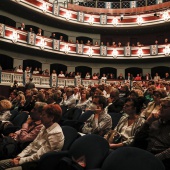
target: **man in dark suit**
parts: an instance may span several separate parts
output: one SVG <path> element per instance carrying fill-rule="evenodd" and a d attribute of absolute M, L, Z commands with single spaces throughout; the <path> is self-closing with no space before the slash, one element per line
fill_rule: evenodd
<path fill-rule="evenodd" d="M 19 27 L 17 28 L 23 31 L 25 31 L 25 24 L 23 23 L 21 23 L 21 27 Z"/>

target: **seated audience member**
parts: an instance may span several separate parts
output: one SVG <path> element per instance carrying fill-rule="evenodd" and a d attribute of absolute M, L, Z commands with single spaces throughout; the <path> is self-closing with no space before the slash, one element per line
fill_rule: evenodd
<path fill-rule="evenodd" d="M 60 106 L 62 106 L 63 112 L 63 117 L 65 113 L 68 109 L 75 107 L 76 103 L 76 100 L 73 94 L 74 94 L 74 92 L 73 88 L 70 88 L 70 87 L 66 89 L 66 93 L 63 97 L 62 101 L 60 102 Z"/>
<path fill-rule="evenodd" d="M 135 134 L 137 131 L 141 126 L 144 123 L 145 119 L 139 116 L 140 112 L 140 110 L 138 106 L 138 102 L 137 100 L 128 98 L 125 102 L 124 107 L 123 105 L 123 110 L 125 114 L 122 116 L 114 130 L 120 135 L 118 140 L 114 139 L 112 140 L 114 141 L 110 141 L 109 146 L 110 144 L 110 148 L 115 149 L 125 146 L 130 146 L 133 142 Z M 107 138 L 107 135 L 104 137 Z"/>
<path fill-rule="evenodd" d="M 124 80 L 123 74 L 121 72 L 120 75 L 116 78 L 119 80 Z"/>
<path fill-rule="evenodd" d="M 141 81 L 142 80 L 140 75 L 138 73 L 134 80 L 137 81 Z"/>
<path fill-rule="evenodd" d="M 3 100 L 1 100 L 0 103 L 0 121 L 4 122 L 2 121 L 8 121 L 9 120 L 11 115 L 10 110 L 12 106 L 11 102 L 9 100 L 5 99 Z"/>
<path fill-rule="evenodd" d="M 115 77 L 113 73 L 111 73 L 108 75 L 108 79 L 115 79 Z"/>
<path fill-rule="evenodd" d="M 170 80 L 170 78 L 169 73 L 165 73 L 165 78 L 163 79 L 167 80 Z"/>
<path fill-rule="evenodd" d="M 50 38 L 55 39 L 56 39 L 56 34 L 54 33 L 52 33 L 50 37 Z"/>
<path fill-rule="evenodd" d="M 38 68 L 36 66 L 33 72 L 33 74 L 39 74 Z"/>
<path fill-rule="evenodd" d="M 107 115 L 107 110 L 105 110 L 105 108 L 107 104 L 106 98 L 103 96 L 94 96 L 92 103 L 93 103 L 94 114 L 92 114 L 88 120 L 87 120 L 82 128 L 81 132 L 85 134 L 92 134 L 90 133 L 97 134 L 103 136 L 112 128 L 112 120 L 110 115 L 108 113 Z"/>
<path fill-rule="evenodd" d="M 16 71 L 16 72 L 23 73 L 23 70 L 21 65 L 19 65 L 19 67 Z"/>
<path fill-rule="evenodd" d="M 145 99 L 144 103 L 147 107 L 148 103 L 153 101 L 153 93 L 155 90 L 156 89 L 155 85 L 150 85 L 146 91 L 145 90 L 144 97 L 144 101 Z"/>
<path fill-rule="evenodd" d="M 112 112 L 116 113 L 120 113 L 121 112 L 123 108 L 124 102 L 123 100 L 119 98 L 119 90 L 117 89 L 113 89 L 113 90 L 110 94 L 110 96 L 107 101 L 108 103 L 107 110 L 108 108 L 108 113 Z"/>
<path fill-rule="evenodd" d="M 4 160 L 0 161 L 0 169 L 5 169 L 10 168 L 15 169 L 14 170 L 19 168 L 20 170 L 26 168 L 27 164 L 25 163 L 34 163 L 39 160 L 42 155 L 48 152 L 53 151 L 59 151 L 62 149 L 64 142 L 64 136 L 62 130 L 60 126 L 57 122 L 59 122 L 60 119 L 62 114 L 62 111 L 59 105 L 55 104 L 51 104 L 49 105 L 45 105 L 42 112 L 41 117 L 41 121 L 44 126 L 42 128 L 38 135 L 33 142 L 28 145 L 21 153 L 17 155 L 17 157 L 11 160 L 11 159 Z"/>
<path fill-rule="evenodd" d="M 124 84 L 123 86 L 122 84 L 119 90 L 119 94 L 120 100 L 121 98 L 124 102 L 125 101 L 127 97 L 128 97 L 130 92 L 127 85 Z"/>
<path fill-rule="evenodd" d="M 95 72 L 92 77 L 92 79 L 96 79 L 94 80 L 98 79 L 98 77 Z"/>
<path fill-rule="evenodd" d="M 101 78 L 103 80 L 107 80 L 106 74 L 103 74 Z"/>
<path fill-rule="evenodd" d="M 98 42 L 96 41 L 94 46 L 99 46 Z"/>
<path fill-rule="evenodd" d="M 46 76 L 50 76 L 49 70 L 47 69 L 45 69 L 42 74 L 42 75 Z"/>
<path fill-rule="evenodd" d="M 16 100 L 17 94 L 17 92 L 15 90 L 11 92 L 9 97 L 9 101 L 13 104 L 12 105 L 11 109 L 12 111 L 17 103 L 17 98 Z"/>
<path fill-rule="evenodd" d="M 43 126 L 40 119 L 43 107 L 47 104 L 46 103 L 38 102 L 37 101 L 33 109 L 31 110 L 30 115 L 30 116 L 22 126 L 23 127 L 19 130 L 13 133 L 10 133 L 9 136 L 14 139 L 14 140 L 18 142 L 18 151 L 23 148 L 23 143 L 25 146 L 28 145 L 28 142 L 32 142 L 35 139 L 42 127 Z"/>
<path fill-rule="evenodd" d="M 86 44 L 87 45 L 91 45 L 91 43 L 89 39 Z"/>
<path fill-rule="evenodd" d="M 160 79 L 160 77 L 157 72 L 154 77 L 154 81 L 159 81 Z"/>
<path fill-rule="evenodd" d="M 168 38 L 165 38 L 164 43 L 164 44 L 168 44 Z"/>
<path fill-rule="evenodd" d="M 29 30 L 30 33 L 34 33 L 33 28 L 30 27 Z"/>
<path fill-rule="evenodd" d="M 160 103 L 160 99 L 166 97 L 167 97 L 166 91 L 162 89 L 156 89 L 158 90 L 154 90 L 153 93 L 153 101 L 149 103 L 145 110 L 142 111 L 141 116 L 145 118 L 148 118 L 150 114 L 159 112 L 160 108 L 161 108 Z"/>
<path fill-rule="evenodd" d="M 40 36 L 42 36 L 42 29 L 39 28 L 38 31 L 37 35 Z"/>
<path fill-rule="evenodd" d="M 25 31 L 25 24 L 23 23 L 22 22 L 20 27 L 17 28 L 23 31 Z"/>
<path fill-rule="evenodd" d="M 158 45 L 158 40 L 155 40 L 155 45 Z"/>
<path fill-rule="evenodd" d="M 169 170 L 170 168 L 170 134 L 169 136 L 170 128 L 170 98 L 168 97 L 164 97 L 166 98 L 161 99 L 161 107 L 159 111 L 154 113 L 151 113 L 143 125 L 136 134 L 135 136 L 135 140 L 134 145 L 141 148 L 145 149 L 150 152 L 154 154 L 155 156 L 156 157 L 164 163 L 166 170 Z"/>
<path fill-rule="evenodd" d="M 114 42 L 112 42 L 112 47 L 117 47 L 117 44 Z"/>
<path fill-rule="evenodd" d="M 73 89 L 74 91 L 73 95 L 77 102 L 80 98 L 80 89 L 77 87 L 76 87 Z"/>
<path fill-rule="evenodd" d="M 60 74 L 58 74 L 58 77 L 65 77 L 65 74 L 64 76 L 63 71 L 60 71 Z"/>
<path fill-rule="evenodd" d="M 87 72 L 85 76 L 85 79 L 90 79 L 91 77 L 89 72 Z"/>
<path fill-rule="evenodd" d="M 26 100 L 24 94 L 20 93 L 19 93 L 16 98 L 17 103 L 13 106 L 13 110 L 22 111 L 23 108 L 25 104 Z"/>

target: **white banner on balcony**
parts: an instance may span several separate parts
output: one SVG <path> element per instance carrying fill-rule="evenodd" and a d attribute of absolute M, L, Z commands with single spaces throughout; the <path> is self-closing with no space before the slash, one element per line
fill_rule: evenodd
<path fill-rule="evenodd" d="M 83 46 L 85 45 L 81 44 L 77 44 L 76 46 L 76 50 L 78 54 L 83 54 Z"/>
<path fill-rule="evenodd" d="M 136 1 L 130 1 L 130 8 L 136 8 L 137 6 L 137 5 Z"/>
<path fill-rule="evenodd" d="M 53 49 L 56 50 L 60 50 L 60 41 L 55 39 L 53 39 Z"/>
<path fill-rule="evenodd" d="M 102 14 L 100 16 L 100 24 L 103 25 L 107 24 L 107 16 L 108 15 Z"/>
<path fill-rule="evenodd" d="M 53 3 L 53 15 L 58 16 L 59 15 L 59 11 L 60 5 L 59 7 L 58 3 Z"/>
<path fill-rule="evenodd" d="M 124 56 L 131 56 L 131 47 L 129 46 L 125 46 L 124 49 Z"/>
<path fill-rule="evenodd" d="M 111 2 L 105 2 L 105 8 L 110 9 L 111 9 Z"/>
<path fill-rule="evenodd" d="M 104 45 L 100 46 L 100 55 L 103 56 L 107 56 L 107 46 L 102 46 Z"/>
<path fill-rule="evenodd" d="M 84 22 L 84 13 L 82 12 L 78 12 L 78 16 L 77 14 L 78 18 L 77 16 L 77 21 L 82 22 Z"/>
<path fill-rule="evenodd" d="M 5 25 L 1 23 L 0 24 L 0 37 L 4 37 L 5 27 Z"/>
<path fill-rule="evenodd" d="M 150 55 L 158 55 L 158 45 L 150 45 Z"/>
<path fill-rule="evenodd" d="M 50 84 L 51 82 L 51 87 L 56 87 L 57 83 L 57 75 L 56 74 L 52 74 L 51 76 L 51 80 Z"/>
<path fill-rule="evenodd" d="M 35 45 L 36 34 L 29 32 L 28 33 L 28 38 L 27 43 L 31 45 Z"/>

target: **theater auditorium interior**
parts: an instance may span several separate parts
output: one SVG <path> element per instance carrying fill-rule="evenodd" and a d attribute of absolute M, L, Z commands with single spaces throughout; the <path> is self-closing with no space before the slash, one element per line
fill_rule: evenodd
<path fill-rule="evenodd" d="M 17 91 L 27 92 L 26 85 L 33 82 L 36 92 L 31 93 L 34 97 L 38 95 L 40 90 L 44 90 L 45 97 L 57 91 L 61 92 L 62 103 L 65 98 L 70 89 L 74 89 L 74 94 L 77 88 L 79 92 L 76 102 L 81 100 L 82 90 L 91 100 L 92 104 L 96 93 L 104 95 L 107 99 L 111 97 L 113 87 L 119 89 L 119 97 L 121 97 L 122 89 L 126 87 L 130 89 L 128 95 L 134 90 L 134 86 L 140 88 L 143 94 L 153 85 L 158 89 L 163 88 L 169 96 L 168 86 L 170 86 L 170 22 L 170 0 L 138 0 L 134 1 L 126 0 L 59 0 L 0 0 L 0 96 L 11 100 L 11 94 L 17 85 Z M 88 138 L 88 135 L 84 135 L 83 131 L 77 132 L 83 124 L 78 118 L 74 120 L 69 121 L 64 120 L 61 124 L 64 134 L 68 135 L 67 138 L 69 142 L 64 145 L 69 145 L 58 154 L 54 152 L 43 155 L 35 169 L 62 169 L 64 168 L 69 169 L 68 160 L 57 161 L 66 150 L 76 156 L 73 160 L 70 158 L 73 168 L 93 169 L 112 170 L 108 168 L 117 166 L 119 170 L 124 166 L 128 170 L 131 166 L 131 170 L 135 169 L 128 161 L 133 162 L 135 160 L 135 166 L 142 170 L 142 160 L 145 155 L 147 160 L 153 160 L 150 165 L 143 163 L 143 170 L 157 168 L 152 163 L 154 162 L 159 170 L 164 169 L 163 164 L 152 156 L 149 152 L 145 153 L 142 149 L 127 147 L 110 151 L 109 146 L 100 137 L 93 136 Z M 85 161 L 81 154 L 77 150 L 81 151 L 88 155 Z M 125 163 L 120 168 L 116 163 L 120 165 L 122 160 Z M 27 164 L 24 168 L 29 169 L 32 165 Z M 169 164 L 164 163 L 166 170 L 168 170 Z M 143 108 L 147 108 L 148 104 L 142 104 Z M 76 130 L 76 134 L 73 139 L 68 139 L 72 137 Z M 81 156 L 82 162 L 78 159 L 77 155 Z M 65 110 L 61 108 L 67 113 L 70 107 Z M 117 126 L 118 120 L 115 125 L 112 129 Z M 96 160 L 91 156 L 97 156 Z M 114 119 L 121 119 L 119 116 Z M 67 129 L 68 126 L 74 129 Z M 129 101 L 124 100 L 125 104 Z M 70 130 L 70 136 L 67 134 Z M 117 160 L 118 156 L 122 158 Z M 109 105 L 105 107 L 109 109 Z M 80 167 L 74 164 L 77 163 Z"/>

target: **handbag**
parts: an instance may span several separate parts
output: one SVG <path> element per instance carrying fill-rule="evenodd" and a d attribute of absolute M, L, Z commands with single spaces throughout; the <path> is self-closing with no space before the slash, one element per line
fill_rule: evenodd
<path fill-rule="evenodd" d="M 109 143 L 113 143 L 116 144 L 121 142 L 122 135 L 118 132 L 115 130 L 110 130 L 104 137 Z"/>

